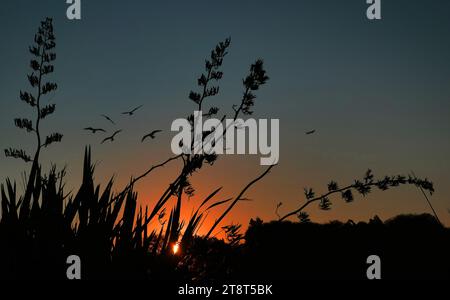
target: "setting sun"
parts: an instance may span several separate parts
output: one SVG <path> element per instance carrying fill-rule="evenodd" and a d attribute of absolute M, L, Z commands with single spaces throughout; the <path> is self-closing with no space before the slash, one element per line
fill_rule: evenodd
<path fill-rule="evenodd" d="M 179 243 L 178 242 L 174 244 L 173 249 L 173 253 L 176 254 L 177 254 L 177 253 L 179 250 Z"/>

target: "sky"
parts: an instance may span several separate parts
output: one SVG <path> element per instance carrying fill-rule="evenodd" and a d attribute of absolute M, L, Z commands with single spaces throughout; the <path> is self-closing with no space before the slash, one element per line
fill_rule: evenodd
<path fill-rule="evenodd" d="M 280 119 L 280 161 L 273 171 L 245 195 L 253 201 L 240 202 L 222 224 L 236 223 L 248 224 L 249 218 L 276 219 L 276 203 L 283 202 L 280 213 L 287 213 L 304 203 L 303 187 L 313 187 L 317 193 L 325 192 L 328 181 L 334 180 L 343 185 L 361 177 L 369 167 L 378 176 L 414 173 L 434 181 L 436 191 L 430 199 L 442 221 L 450 226 L 450 186 L 447 181 L 450 170 L 450 2 L 443 0 L 428 1 L 382 0 L 382 21 L 367 21 L 365 0 L 239 1 L 81 1 L 82 20 L 70 21 L 66 18 L 67 4 L 62 0 L 3 0 L 0 6 L 0 25 L 2 66 L 0 72 L 0 148 L 21 147 L 32 151 L 36 139 L 14 127 L 14 117 L 32 117 L 32 112 L 19 98 L 19 91 L 28 89 L 27 77 L 30 57 L 28 49 L 41 20 L 48 16 L 54 19 L 57 58 L 52 79 L 59 87 L 49 101 L 57 104 L 56 113 L 43 124 L 43 132 L 59 131 L 64 134 L 63 142 L 46 149 L 41 158 L 42 166 L 48 169 L 52 163 L 67 168 L 68 186 L 75 189 L 80 181 L 84 146 L 91 145 L 96 168 L 96 181 L 104 186 L 106 181 L 114 175 L 116 191 L 122 189 L 132 177 L 171 156 L 170 142 L 175 133 L 169 131 L 172 120 L 192 114 L 195 107 L 188 97 L 204 67 L 204 61 L 217 43 L 231 36 L 232 43 L 223 65 L 224 76 L 220 83 L 220 94 L 206 104 L 220 107 L 222 113 L 231 114 L 233 104 L 239 103 L 243 92 L 242 81 L 255 59 L 262 58 L 270 80 L 257 93 L 254 118 Z M 314 205 L 307 209 L 313 221 L 324 222 L 331 220 L 367 220 L 376 215 L 385 220 L 401 213 L 431 212 L 425 200 L 415 187 L 407 186 L 385 192 L 375 192 L 350 204 L 336 198 L 330 211 L 321 211 Z M 251 180 L 264 171 L 257 155 L 221 156 L 214 166 L 204 168 L 191 179 L 197 194 L 186 202 L 186 214 L 217 187 L 224 186 L 217 200 L 235 196 Z M 136 187 L 141 205 L 153 205 L 181 167 L 181 162 L 174 162 L 143 179 Z M 0 159 L 0 182 L 10 176 L 22 187 L 21 174 L 30 166 L 2 155 Z M 102 137 L 82 130 L 86 126 L 101 127 L 110 131 L 122 129 L 115 142 L 100 144 Z M 157 139 L 141 143 L 139 138 L 154 129 L 164 130 Z M 144 105 L 132 118 L 120 113 L 140 105 Z M 114 127 L 102 118 L 101 114 L 110 115 L 118 124 Z M 211 223 L 220 209 L 208 216 Z M 317 132 L 312 135 L 304 135 L 313 128 Z"/>

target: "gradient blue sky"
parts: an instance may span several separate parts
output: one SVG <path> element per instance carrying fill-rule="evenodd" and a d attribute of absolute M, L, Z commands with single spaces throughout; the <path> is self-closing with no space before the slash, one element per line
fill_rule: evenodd
<path fill-rule="evenodd" d="M 241 81 L 253 60 L 263 58 L 271 80 L 258 93 L 255 118 L 280 118 L 281 157 L 279 166 L 247 195 L 255 201 L 241 203 L 226 221 L 248 223 L 248 218 L 259 216 L 266 220 L 275 218 L 274 208 L 282 200 L 284 213 L 303 203 L 303 186 L 324 190 L 328 181 L 334 179 L 343 184 L 361 176 L 368 167 L 379 175 L 414 172 L 420 176 L 430 178 L 435 184 L 436 192 L 432 199 L 442 220 L 450 225 L 450 187 L 448 180 L 450 169 L 450 2 L 443 0 L 426 1 L 382 0 L 382 21 L 370 22 L 365 18 L 366 0 L 250 1 L 113 1 L 82 1 L 82 21 L 68 21 L 65 16 L 66 5 L 64 0 L 3 0 L 0 6 L 0 26 L 2 66 L 0 70 L 0 149 L 16 145 L 32 150 L 34 139 L 13 126 L 13 117 L 30 116 L 31 111 L 18 99 L 19 91 L 28 89 L 26 76 L 30 57 L 27 49 L 42 18 L 53 16 L 57 46 L 56 70 L 53 77 L 60 87 L 52 100 L 57 104 L 57 112 L 44 124 L 44 130 L 56 128 L 64 134 L 63 142 L 46 151 L 41 160 L 46 167 L 51 162 L 68 167 L 69 187 L 79 181 L 84 146 L 90 144 L 97 164 L 97 178 L 100 183 L 115 174 L 117 187 L 124 186 L 131 176 L 164 159 L 170 154 L 170 125 L 173 119 L 192 113 L 193 105 L 187 98 L 189 91 L 196 88 L 196 79 L 202 72 L 205 59 L 214 45 L 228 36 L 232 36 L 232 45 L 224 63 L 220 96 L 208 103 L 222 107 L 222 112 L 231 112 L 231 105 L 239 102 L 242 91 Z M 386 193 L 377 192 L 348 206 L 337 198 L 330 212 L 309 209 L 313 220 L 343 219 L 366 220 L 376 214 L 388 218 L 399 213 L 430 212 L 419 191 L 412 187 L 403 187 Z M 257 157 L 221 157 L 215 167 L 202 170 L 193 181 L 199 197 L 224 184 L 223 197 L 231 196 L 263 170 Z M 174 164 L 147 178 L 138 187 L 142 204 L 151 204 L 174 175 L 178 164 Z M 124 131 L 114 144 L 99 145 L 100 136 L 92 136 L 80 130 L 88 125 L 114 129 L 99 116 L 102 112 L 112 116 Z M 10 177 L 20 180 L 20 173 L 27 168 L 22 162 L 0 156 L 0 180 Z M 164 134 L 155 142 L 140 144 L 140 137 L 155 128 L 164 129 Z M 133 119 L 120 116 L 120 112 L 141 104 L 145 105 Z M 316 135 L 305 136 L 304 131 L 316 128 Z"/>

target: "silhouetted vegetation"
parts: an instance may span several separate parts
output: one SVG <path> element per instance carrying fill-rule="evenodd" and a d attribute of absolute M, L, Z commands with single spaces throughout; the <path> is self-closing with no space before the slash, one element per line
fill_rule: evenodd
<path fill-rule="evenodd" d="M 306 202 L 297 209 L 279 218 L 280 222 L 288 218 L 295 215 L 302 221 L 308 221 L 308 214 L 302 210 L 314 203 L 318 203 L 321 210 L 329 210 L 332 204 L 330 197 L 335 194 L 339 194 L 345 202 L 350 203 L 354 201 L 354 195 L 353 191 L 355 191 L 364 197 L 371 193 L 373 186 L 383 191 L 403 185 L 413 185 L 420 189 L 422 193 L 426 196 L 425 191 L 428 191 L 431 195 L 434 191 L 433 183 L 426 179 L 420 179 L 416 177 L 400 175 L 392 176 L 386 176 L 381 179 L 375 179 L 372 170 L 368 169 L 362 180 L 356 179 L 354 182 L 343 187 L 339 187 L 338 183 L 334 181 L 329 182 L 327 187 L 328 191 L 320 196 L 316 196 L 316 194 L 312 188 L 305 188 L 304 191 Z M 279 209 L 282 205 L 281 201 L 277 206 L 276 211 L 277 215 L 279 213 Z M 436 219 L 439 223 L 439 219 L 436 216 Z"/>
<path fill-rule="evenodd" d="M 444 227 L 432 216 L 428 214 L 420 215 L 401 215 L 383 222 L 376 216 L 368 222 L 355 223 L 350 220 L 346 222 L 332 221 L 327 224 L 282 222 L 275 221 L 268 223 L 264 223 L 260 220 L 251 220 L 250 225 L 245 235 L 246 242 L 241 249 L 242 258 L 236 275 L 251 279 L 366 279 L 366 260 L 369 255 L 376 254 L 381 258 L 382 265 L 381 269 L 383 279 L 450 279 L 450 230 Z"/>
<path fill-rule="evenodd" d="M 21 159 L 28 163 L 32 161 L 32 165 L 27 184 L 26 192 L 22 200 L 24 204 L 20 214 L 24 216 L 29 213 L 28 207 L 36 181 L 39 181 L 40 171 L 39 159 L 42 148 L 47 147 L 53 143 L 60 142 L 62 138 L 62 134 L 56 132 L 49 135 L 44 139 L 41 135 L 40 125 L 43 120 L 55 112 L 56 104 L 42 105 L 42 98 L 57 89 L 57 84 L 52 82 L 45 82 L 45 78 L 55 71 L 52 62 L 56 59 L 56 55 L 53 51 L 56 45 L 53 30 L 52 18 L 46 18 L 41 24 L 34 38 L 34 44 L 29 47 L 29 51 L 34 58 L 30 61 L 31 74 L 27 75 L 28 80 L 31 87 L 35 91 L 29 92 L 20 92 L 20 99 L 34 109 L 36 118 L 35 122 L 26 118 L 18 118 L 14 119 L 15 126 L 28 132 L 36 134 L 37 143 L 35 153 L 33 158 L 22 149 L 9 148 L 4 150 L 6 156 Z"/>
<path fill-rule="evenodd" d="M 312 223 L 303 209 L 313 203 L 318 203 L 322 209 L 329 209 L 331 204 L 329 196 L 339 193 L 346 202 L 354 201 L 353 190 L 365 196 L 375 187 L 381 190 L 407 184 L 413 185 L 431 193 L 435 189 L 430 181 L 414 177 L 388 176 L 376 181 L 370 169 L 363 178 L 341 188 L 333 181 L 328 184 L 328 192 L 317 197 L 312 189 L 305 189 L 306 203 L 298 209 L 283 216 L 278 222 L 264 223 L 260 220 L 252 221 L 246 233 L 241 233 L 241 225 L 235 224 L 221 226 L 221 222 L 243 198 L 247 190 L 269 173 L 274 166 L 270 166 L 233 197 L 216 200 L 222 188 L 217 188 L 201 201 L 188 220 L 181 219 L 183 202 L 196 192 L 189 179 L 205 165 L 213 165 L 218 158 L 216 154 L 183 154 L 168 158 L 163 162 L 152 166 L 142 174 L 131 179 L 129 184 L 119 192 L 114 192 L 112 178 L 103 189 L 94 183 L 94 167 L 91 161 L 91 149 L 87 147 L 84 154 L 83 177 L 77 192 L 68 194 L 65 188 L 65 171 L 52 167 L 47 174 L 42 174 L 39 159 L 41 149 L 62 139 L 59 133 L 50 134 L 43 142 L 40 137 L 39 122 L 56 110 L 54 105 L 41 107 L 40 97 L 56 89 L 56 83 L 43 83 L 42 78 L 54 71 L 51 63 L 56 57 L 50 50 L 55 47 L 52 20 L 47 18 L 41 25 L 30 52 L 37 58 L 31 62 L 33 72 L 29 77 L 31 86 L 37 90 L 35 94 L 21 92 L 21 99 L 36 109 L 37 118 L 34 126 L 29 119 L 15 119 L 15 126 L 37 134 L 37 149 L 33 159 L 22 150 L 7 149 L 4 154 L 33 163 L 24 195 L 19 195 L 15 183 L 9 179 L 1 187 L 0 242 L 0 278 L 66 278 L 66 257 L 75 254 L 82 259 L 82 279 L 111 278 L 144 279 L 179 279 L 188 280 L 240 278 L 258 279 L 337 278 L 365 278 L 365 258 L 375 252 L 386 259 L 383 275 L 390 278 L 421 277 L 448 278 L 449 231 L 429 215 L 397 217 L 384 223 L 378 219 L 359 224 L 334 222 L 322 225 Z M 205 71 L 198 79 L 199 92 L 190 91 L 189 97 L 195 104 L 195 109 L 209 111 L 203 116 L 208 119 L 218 114 L 218 106 L 205 110 L 207 99 L 220 93 L 218 83 L 223 76 L 221 68 L 232 39 L 226 39 L 215 47 L 205 65 Z M 153 171 L 175 160 L 180 160 L 183 164 L 176 179 L 169 184 L 152 209 L 139 206 L 134 185 Z M 255 92 L 268 81 L 263 61 L 258 59 L 250 67 L 249 73 L 243 80 L 243 95 L 239 103 L 232 107 L 234 121 L 240 116 L 252 114 L 256 98 Z M 202 238 L 197 234 L 210 210 L 219 208 L 228 205 Z M 216 239 L 213 235 L 216 228 L 221 228 L 226 237 L 225 241 Z M 285 221 L 292 216 L 298 216 L 300 223 Z M 170 209 L 167 204 L 171 198 L 176 200 L 175 206 Z M 175 255 L 172 250 L 175 244 L 181 246 Z M 118 131 L 104 141 L 113 140 Z M 277 215 L 282 205 L 281 201 L 277 206 Z M 132 115 L 138 108 L 124 114 Z M 194 119 L 191 115 L 188 119 L 193 125 Z M 85 128 L 94 132 L 102 129 Z M 211 131 L 202 137 L 208 138 Z M 196 145 L 186 145 L 193 149 Z"/>
<path fill-rule="evenodd" d="M 103 191 L 93 181 L 94 168 L 90 162 L 90 150 L 86 150 L 82 184 L 74 197 L 64 194 L 64 171 L 58 172 L 52 167 L 49 176 L 38 181 L 39 190 L 34 190 L 30 213 L 26 218 L 18 214 L 23 203 L 17 193 L 16 186 L 9 181 L 1 189 L 2 211 L 0 225 L 0 242 L 1 278 L 65 278 L 65 259 L 74 252 L 81 257 L 83 264 L 82 273 L 84 279 L 101 278 L 183 279 L 218 279 L 240 278 L 259 279 L 364 278 L 365 260 L 369 254 L 376 253 L 383 257 L 383 278 L 449 278 L 449 230 L 443 227 L 431 215 L 409 216 L 400 216 L 384 223 L 376 217 L 368 223 L 332 222 L 322 225 L 309 222 L 299 223 L 273 221 L 265 224 L 260 220 L 252 221 L 244 237 L 239 233 L 240 226 L 234 225 L 224 227 L 229 242 L 196 236 L 192 231 L 193 225 L 186 226 L 191 232 L 184 231 L 183 239 L 190 239 L 189 245 L 176 255 L 170 252 L 168 235 L 161 229 L 151 229 L 142 225 L 149 214 L 137 206 L 137 194 L 130 189 L 128 193 L 116 198 L 112 194 L 113 182 L 109 182 Z M 244 238 L 245 243 L 239 243 Z"/>

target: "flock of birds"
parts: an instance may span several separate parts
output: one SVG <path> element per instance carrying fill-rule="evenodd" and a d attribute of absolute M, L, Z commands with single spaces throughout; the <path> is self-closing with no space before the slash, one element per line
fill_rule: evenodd
<path fill-rule="evenodd" d="M 162 132 L 162 130 L 157 129 L 145 135 L 141 138 L 141 142 L 143 142 L 148 138 L 154 139 L 156 136 L 156 134 Z M 101 145 L 102 144 L 108 141 L 113 142 L 114 142 L 116 135 L 123 131 L 120 129 L 115 131 L 114 131 L 112 135 L 105 138 L 101 141 Z M 97 132 L 101 132 L 106 133 L 107 131 L 106 130 L 102 128 L 87 127 L 83 129 L 89 132 L 90 130 L 92 134 L 96 134 Z M 140 105 L 129 111 L 123 112 L 121 113 L 124 115 L 133 116 L 137 110 L 139 110 L 144 105 Z M 108 116 L 104 114 L 100 115 L 112 124 L 115 125 L 117 124 Z M 311 135 L 313 134 L 317 131 L 315 130 L 316 129 L 305 132 L 306 135 Z"/>
<path fill-rule="evenodd" d="M 101 145 L 102 144 L 108 141 L 113 142 L 114 142 L 116 135 L 123 131 L 121 129 L 113 132 L 113 134 L 105 138 L 101 141 Z M 141 142 L 143 142 L 148 138 L 154 139 L 155 138 L 157 133 L 162 132 L 162 130 L 157 129 L 159 130 L 154 130 L 151 132 L 147 134 L 142 137 Z M 93 134 L 97 134 L 95 133 L 100 132 L 106 133 L 107 131 L 106 130 L 102 128 L 87 127 L 83 130 L 89 131 Z M 141 105 L 129 111 L 128 111 L 121 113 L 124 115 L 133 116 L 137 110 L 138 110 L 143 106 Z M 104 114 L 100 115 L 112 124 L 115 125 L 117 124 L 108 116 Z"/>

